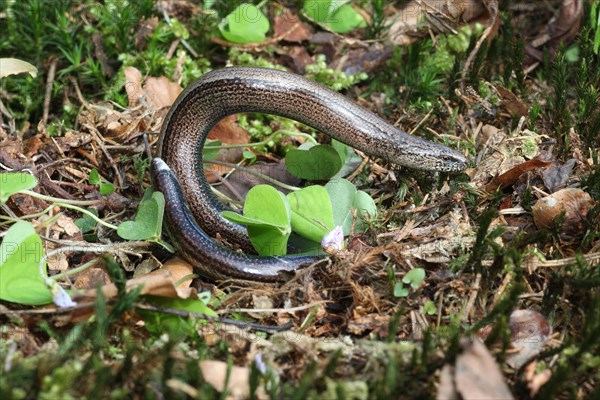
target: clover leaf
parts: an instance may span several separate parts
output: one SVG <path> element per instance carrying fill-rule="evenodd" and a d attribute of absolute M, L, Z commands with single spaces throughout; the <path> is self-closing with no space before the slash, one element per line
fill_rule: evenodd
<path fill-rule="evenodd" d="M 118 226 L 117 233 L 121 238 L 128 240 L 146 240 L 153 241 L 161 245 L 170 251 L 174 251 L 172 247 L 161 240 L 163 216 L 165 204 L 164 195 L 160 192 L 153 192 L 152 195 L 142 200 L 138 208 L 134 221 L 127 221 L 123 222 Z"/>
<path fill-rule="evenodd" d="M 248 43 L 261 42 L 265 40 L 266 34 L 270 27 L 270 24 L 267 18 L 258 7 L 246 3 L 240 5 L 231 13 L 224 18 L 219 25 L 219 29 L 224 38 L 231 42 L 243 44 Z"/>
<path fill-rule="evenodd" d="M 4 204 L 10 196 L 23 190 L 28 190 L 33 188 L 37 186 L 37 182 L 36 178 L 32 175 L 25 173 L 0 173 L 0 204 Z"/>
<path fill-rule="evenodd" d="M 287 251 L 287 242 L 291 232 L 291 216 L 290 205 L 285 195 L 268 185 L 259 185 L 252 188 L 247 195 L 242 215 L 229 211 L 222 211 L 221 215 L 231 221 L 238 223 L 247 227 L 249 236 L 252 243 L 255 248 L 260 255 L 285 255 Z"/>
<path fill-rule="evenodd" d="M 332 205 L 327 190 L 322 186 L 315 185 L 307 187 L 291 193 L 287 195 L 290 204 L 291 212 L 291 225 L 294 231 L 304 238 L 320 243 L 323 237 L 332 230 L 334 226 Z"/>
<path fill-rule="evenodd" d="M 357 190 L 355 186 L 349 181 L 345 179 L 336 179 L 327 183 L 325 187 L 330 197 L 332 205 L 335 226 L 339 225 L 343 227 L 345 237 L 350 234 L 354 218 L 353 211 L 356 210 L 357 219 L 354 224 L 354 232 L 361 232 L 365 230 L 367 226 L 363 219 L 371 219 L 377 216 L 377 209 L 373 200 L 366 192 Z"/>
<path fill-rule="evenodd" d="M 45 283 L 39 269 L 39 265 L 43 255 L 42 241 L 30 222 L 18 221 L 7 231 L 0 245 L 0 300 L 29 305 L 40 305 L 52 303 L 52 296 Z"/>
<path fill-rule="evenodd" d="M 307 142 L 297 149 L 293 149 L 288 152 L 285 157 L 285 164 L 288 171 L 293 175 L 300 178 L 310 180 L 324 180 L 329 179 L 338 173 L 342 166 L 342 161 L 338 153 L 333 147 L 326 145 L 315 145 Z"/>

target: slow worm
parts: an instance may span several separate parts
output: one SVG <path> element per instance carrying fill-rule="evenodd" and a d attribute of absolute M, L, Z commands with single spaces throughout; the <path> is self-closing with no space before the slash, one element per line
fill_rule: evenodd
<path fill-rule="evenodd" d="M 214 279 L 230 278 L 259 281 L 276 281 L 284 279 L 278 272 L 295 270 L 321 258 L 314 256 L 263 257 L 234 252 L 211 239 L 217 235 L 249 252 L 253 250 L 245 228 L 222 218 L 219 212 L 227 208 L 212 193 L 204 175 L 202 160 L 202 148 L 211 129 L 225 116 L 245 112 L 256 112 L 279 115 L 299 121 L 372 156 L 379 157 L 396 164 L 421 170 L 453 172 L 463 171 L 467 164 L 466 158 L 455 150 L 407 134 L 338 93 L 298 75 L 271 69 L 244 67 L 231 67 L 210 72 L 196 81 L 181 93 L 171 108 L 163 124 L 159 144 L 158 157 L 152 161 L 151 170 L 155 189 L 163 192 L 166 202 L 165 214 L 166 230 L 181 256 L 193 265 L 204 276 Z"/>

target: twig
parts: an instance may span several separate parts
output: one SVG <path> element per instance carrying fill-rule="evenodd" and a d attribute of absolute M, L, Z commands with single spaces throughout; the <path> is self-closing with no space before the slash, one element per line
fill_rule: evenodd
<path fill-rule="evenodd" d="M 481 277 L 482 277 L 481 273 L 477 273 L 475 281 L 471 289 L 471 293 L 467 304 L 463 312 L 461 319 L 461 321 L 465 321 L 470 313 L 473 307 L 479 291 L 480 287 Z"/>
<path fill-rule="evenodd" d="M 271 313 L 286 312 L 291 313 L 311 308 L 314 306 L 331 302 L 332 301 L 324 300 L 301 306 L 289 308 L 273 308 L 257 309 L 241 308 L 222 310 L 217 311 L 218 314 L 222 314 L 234 312 L 257 313 Z"/>
<path fill-rule="evenodd" d="M 43 107 L 43 112 L 42 125 L 45 127 L 47 124 L 49 113 L 50 104 L 52 96 L 53 82 L 54 84 L 56 70 L 58 59 L 54 58 L 49 68 L 47 80 L 46 84 L 46 88 Z"/>

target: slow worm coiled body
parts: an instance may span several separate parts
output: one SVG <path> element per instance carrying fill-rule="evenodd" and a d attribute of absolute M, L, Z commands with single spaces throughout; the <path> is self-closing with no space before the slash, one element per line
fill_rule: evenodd
<path fill-rule="evenodd" d="M 253 250 L 245 228 L 223 218 L 219 213 L 226 208 L 213 194 L 205 178 L 202 163 L 202 148 L 211 129 L 225 116 L 243 112 L 256 112 L 279 115 L 299 121 L 372 156 L 379 157 L 396 164 L 421 170 L 455 172 L 463 170 L 467 164 L 466 158 L 455 150 L 407 134 L 343 96 L 319 84 L 297 75 L 272 69 L 244 67 L 232 67 L 209 72 L 191 85 L 177 98 L 164 121 L 159 143 L 158 158 L 153 160 L 151 171 L 155 188 L 165 194 L 167 231 L 184 258 L 211 279 L 227 277 L 250 280 L 273 281 L 281 279 L 276 271 L 283 270 L 291 271 L 315 261 L 316 257 L 256 257 L 234 252 L 215 243 L 211 238 L 218 234 L 229 242 L 237 244 L 246 251 Z"/>

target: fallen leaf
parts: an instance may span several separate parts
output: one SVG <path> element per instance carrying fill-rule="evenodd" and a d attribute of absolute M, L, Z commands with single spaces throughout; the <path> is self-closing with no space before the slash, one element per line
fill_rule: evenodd
<path fill-rule="evenodd" d="M 136 106 L 139 102 L 140 97 L 144 94 L 142 88 L 142 74 L 137 68 L 129 66 L 124 69 L 125 81 L 125 88 L 128 98 L 128 103 L 130 107 Z"/>
<path fill-rule="evenodd" d="M 511 186 L 524 174 L 531 171 L 551 165 L 552 163 L 546 154 L 543 153 L 538 156 L 514 167 L 494 179 L 486 186 L 486 191 L 491 192 Z"/>
<path fill-rule="evenodd" d="M 171 106 L 182 91 L 182 89 L 180 85 L 174 82 L 169 81 L 166 77 L 157 77 L 159 78 L 151 77 L 147 78 L 143 87 L 148 104 L 156 110 L 166 107 Z"/>
<path fill-rule="evenodd" d="M 268 184 L 268 182 L 245 171 L 236 170 L 227 178 L 228 186 L 220 186 L 220 190 L 229 197 L 244 200 L 247 193 L 252 187 L 262 184 Z M 290 174 L 285 167 L 284 159 L 277 163 L 257 164 L 247 167 L 251 170 L 267 176 L 289 185 L 296 186 L 300 184 L 301 180 Z M 289 191 L 279 189 L 285 194 Z"/>
<path fill-rule="evenodd" d="M 232 366 L 228 378 L 228 366 L 226 362 L 211 360 L 204 360 L 199 363 L 201 372 L 204 380 L 216 390 L 221 393 L 227 392 L 226 399 L 241 399 L 250 397 L 250 385 L 249 383 L 250 369 L 245 367 Z M 262 387 L 259 387 L 255 394 L 260 399 L 266 399 L 267 397 Z M 227 380 L 227 387 L 225 385 Z"/>
<path fill-rule="evenodd" d="M 544 50 L 547 50 L 552 57 L 561 45 L 566 45 L 573 41 L 579 30 L 584 11 L 582 0 L 562 0 L 559 12 L 558 18 L 552 20 L 540 34 L 532 41 L 525 46 L 525 50 L 527 56 L 524 64 L 528 66 L 543 60 L 544 54 Z"/>
<path fill-rule="evenodd" d="M 497 89 L 501 97 L 500 107 L 506 109 L 509 114 L 513 117 L 520 117 L 528 115 L 528 109 L 526 105 L 513 93 L 507 89 L 502 86 L 498 86 Z"/>
<path fill-rule="evenodd" d="M 510 343 L 512 348 L 510 353 L 506 359 L 506 363 L 513 368 L 517 369 L 524 365 L 530 360 L 541 352 L 548 340 L 551 333 L 551 329 L 545 317 L 534 310 L 516 310 L 511 313 L 509 321 L 509 327 L 511 332 Z"/>
<path fill-rule="evenodd" d="M 547 168 L 542 172 L 542 179 L 546 188 L 548 188 L 551 193 L 555 192 L 565 187 L 573 169 L 576 163 L 576 159 L 570 159 L 564 164 L 554 164 Z"/>
<path fill-rule="evenodd" d="M 95 289 L 96 287 L 105 285 L 110 283 L 110 279 L 108 275 L 104 269 L 100 267 L 93 267 L 85 270 L 77 274 L 73 286 L 75 289 L 84 290 Z"/>
<path fill-rule="evenodd" d="M 29 73 L 32 77 L 36 77 L 38 71 L 36 67 L 29 63 L 15 58 L 0 58 L 0 79 L 7 76 L 19 74 L 24 73 Z"/>
<path fill-rule="evenodd" d="M 514 399 L 505 381 L 501 371 L 494 358 L 480 339 L 476 338 L 472 340 L 466 339 L 461 340 L 462 353 L 457 356 L 454 372 L 454 377 L 456 392 L 462 396 L 461 398 L 465 400 L 504 399 L 502 400 Z"/>
<path fill-rule="evenodd" d="M 192 279 L 187 279 L 181 282 L 181 278 L 188 277 L 194 273 L 192 266 L 184 260 L 178 257 L 173 257 L 163 264 L 163 268 L 169 271 L 174 282 L 179 282 L 178 287 L 181 288 L 189 288 L 192 282 Z"/>
<path fill-rule="evenodd" d="M 286 8 L 279 14 L 274 17 L 274 36 L 288 42 L 294 42 L 299 43 L 310 39 L 312 35 L 312 28 L 307 24 L 300 20 L 297 14 Z"/>

